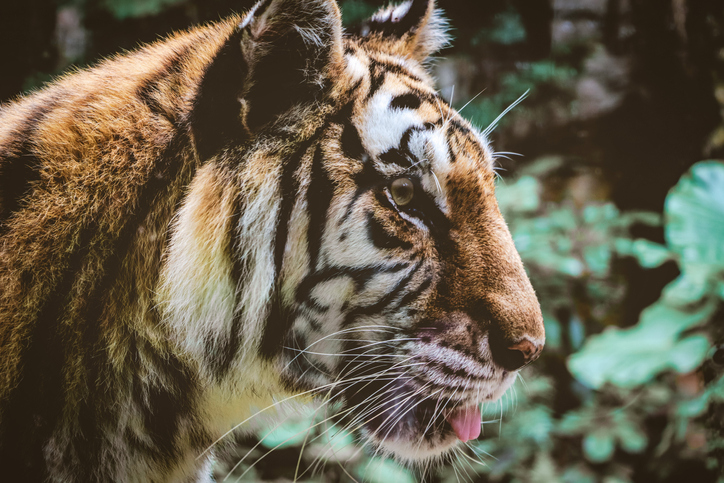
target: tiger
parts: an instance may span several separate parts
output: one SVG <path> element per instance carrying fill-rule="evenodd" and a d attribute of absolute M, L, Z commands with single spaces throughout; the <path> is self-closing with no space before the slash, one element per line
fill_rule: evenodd
<path fill-rule="evenodd" d="M 155 482 L 208 481 L 216 443 L 235 427 L 252 428 L 257 414 L 286 400 L 335 399 L 370 448 L 408 463 L 435 461 L 480 433 L 480 403 L 497 400 L 512 384 L 520 369 L 538 357 L 546 341 L 540 305 L 495 200 L 494 152 L 486 138 L 435 91 L 430 58 L 449 43 L 446 20 L 433 0 L 413 0 L 382 8 L 354 31 L 345 32 L 335 0 L 261 0 L 244 13 L 185 31 L 64 76 L 39 90 L 1 106 L 0 121 L 0 459 L 5 476 L 16 473 L 19 481 L 68 482 Z"/>

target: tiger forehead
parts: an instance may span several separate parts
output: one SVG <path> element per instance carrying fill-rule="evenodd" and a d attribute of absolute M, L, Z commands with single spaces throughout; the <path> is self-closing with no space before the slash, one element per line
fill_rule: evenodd
<path fill-rule="evenodd" d="M 395 75 L 403 77 L 434 94 L 434 82 L 428 71 L 417 62 L 408 58 L 359 46 L 354 40 L 348 40 L 344 56 L 346 73 L 350 76 L 353 83 L 358 82 L 364 77 L 373 80 L 379 79 L 384 75 Z"/>
<path fill-rule="evenodd" d="M 354 105 L 351 120 L 359 132 L 368 153 L 375 158 L 392 149 L 400 149 L 419 160 L 423 157 L 435 154 L 435 161 L 455 162 L 461 159 L 467 159 L 476 163 L 483 169 L 490 167 L 490 151 L 486 141 L 477 130 L 473 127 L 433 91 L 422 91 L 392 77 L 371 96 L 364 90 L 360 90 Z M 433 149 L 435 144 L 444 145 L 444 149 Z M 432 148 L 434 153 L 427 152 Z"/>
<path fill-rule="evenodd" d="M 345 51 L 346 72 L 354 80 L 348 83 L 351 88 L 351 121 L 365 150 L 379 174 L 390 177 L 417 172 L 427 192 L 444 204 L 446 179 L 454 180 L 457 187 L 479 185 L 490 186 L 493 171 L 490 152 L 487 143 L 477 130 L 461 117 L 435 90 L 433 81 L 422 66 L 414 60 L 358 46 L 352 40 Z"/>

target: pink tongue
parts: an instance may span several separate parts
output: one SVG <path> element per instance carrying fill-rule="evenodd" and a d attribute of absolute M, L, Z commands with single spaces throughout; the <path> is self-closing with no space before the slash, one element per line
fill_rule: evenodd
<path fill-rule="evenodd" d="M 481 415 L 477 405 L 463 408 L 459 408 L 452 412 L 446 415 L 446 419 L 453 429 L 460 440 L 465 442 L 479 437 L 481 430 Z"/>

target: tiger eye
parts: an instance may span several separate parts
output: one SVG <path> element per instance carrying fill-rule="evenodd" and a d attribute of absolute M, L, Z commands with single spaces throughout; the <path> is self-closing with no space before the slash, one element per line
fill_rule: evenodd
<path fill-rule="evenodd" d="M 398 206 L 406 206 L 412 201 L 414 194 L 414 186 L 411 180 L 407 178 L 398 178 L 392 182 L 390 188 L 393 199 Z"/>

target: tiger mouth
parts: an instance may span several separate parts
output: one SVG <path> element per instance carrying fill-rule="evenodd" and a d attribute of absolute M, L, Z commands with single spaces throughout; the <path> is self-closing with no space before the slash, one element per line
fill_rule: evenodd
<path fill-rule="evenodd" d="M 375 384 L 368 383 L 347 389 L 346 399 L 348 407 L 354 407 L 358 426 L 362 426 L 365 437 L 383 452 L 404 460 L 413 461 L 438 459 L 454 446 L 478 438 L 481 432 L 481 423 L 480 403 L 496 400 L 505 391 L 512 381 L 513 376 L 506 374 L 498 381 L 482 381 L 479 388 L 465 389 L 433 384 L 428 377 L 426 381 L 416 376 L 407 381 L 386 385 L 382 382 Z M 484 391 L 482 386 L 489 386 Z"/>

